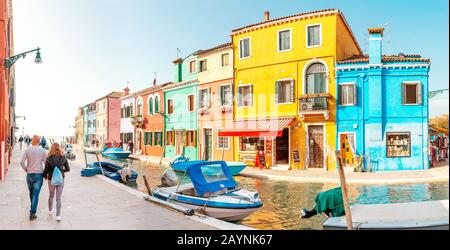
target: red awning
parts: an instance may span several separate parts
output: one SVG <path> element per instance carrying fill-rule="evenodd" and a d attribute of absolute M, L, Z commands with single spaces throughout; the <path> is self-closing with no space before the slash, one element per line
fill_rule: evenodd
<path fill-rule="evenodd" d="M 278 119 L 269 119 L 247 120 L 243 120 L 233 121 L 232 128 L 228 128 L 219 130 L 218 136 L 237 136 L 260 137 L 273 137 L 282 136 L 282 132 L 285 127 L 288 127 L 294 118 L 282 118 Z"/>

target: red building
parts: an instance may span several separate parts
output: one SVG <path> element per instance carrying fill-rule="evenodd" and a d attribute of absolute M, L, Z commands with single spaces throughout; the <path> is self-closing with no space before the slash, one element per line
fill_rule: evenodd
<path fill-rule="evenodd" d="M 6 171 L 9 165 L 11 153 L 12 143 L 14 139 L 14 103 L 15 99 L 14 88 L 14 66 L 7 68 L 4 67 L 4 60 L 13 54 L 13 34 L 12 30 L 13 26 L 12 21 L 12 0 L 0 0 L 0 58 L 1 62 L 0 73 L 0 115 L 1 119 L 0 122 L 0 167 L 0 181 L 4 179 L 6 175 Z"/>

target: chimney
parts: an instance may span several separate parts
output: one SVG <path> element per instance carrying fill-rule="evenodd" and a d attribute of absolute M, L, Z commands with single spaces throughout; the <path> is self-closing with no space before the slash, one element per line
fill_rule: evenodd
<path fill-rule="evenodd" d="M 269 11 L 265 11 L 264 14 L 264 21 L 269 21 L 270 19 L 270 12 Z"/>
<path fill-rule="evenodd" d="M 384 28 L 370 28 L 368 29 L 369 35 L 369 64 L 381 64 L 382 60 L 382 40 Z"/>
<path fill-rule="evenodd" d="M 124 90 L 124 94 L 126 95 L 130 95 L 129 94 L 130 89 L 128 87 L 127 85 L 127 87 L 122 90 Z"/>

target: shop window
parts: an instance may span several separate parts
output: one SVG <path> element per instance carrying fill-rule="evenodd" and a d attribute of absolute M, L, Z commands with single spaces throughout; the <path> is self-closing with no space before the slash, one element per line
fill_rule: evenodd
<path fill-rule="evenodd" d="M 187 130 L 186 133 L 185 140 L 185 144 L 186 146 L 195 147 L 196 145 L 196 131 L 192 130 Z"/>
<path fill-rule="evenodd" d="M 239 150 L 242 151 L 257 151 L 259 147 L 260 148 L 264 149 L 264 138 L 256 137 L 240 137 L 239 140 Z"/>
<path fill-rule="evenodd" d="M 162 132 L 155 132 L 154 135 L 154 144 L 152 145 L 158 146 L 162 146 Z"/>
<path fill-rule="evenodd" d="M 408 105 L 420 105 L 422 102 L 422 87 L 420 82 L 403 82 L 402 86 L 403 104 Z"/>
<path fill-rule="evenodd" d="M 166 131 L 166 145 L 168 145 L 173 146 L 174 144 L 174 131 Z"/>
<path fill-rule="evenodd" d="M 294 84 L 293 80 L 282 80 L 280 81 L 276 81 L 275 85 L 275 89 L 276 103 L 293 103 L 294 101 Z"/>
<path fill-rule="evenodd" d="M 386 154 L 388 158 L 405 157 L 410 157 L 411 155 L 411 137 L 409 132 L 400 132 L 396 133 L 386 133 L 386 142 L 387 146 L 386 150 Z"/>

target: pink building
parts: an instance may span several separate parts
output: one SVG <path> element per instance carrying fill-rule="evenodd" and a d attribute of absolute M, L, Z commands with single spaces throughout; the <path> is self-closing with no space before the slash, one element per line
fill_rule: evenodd
<path fill-rule="evenodd" d="M 125 94 L 122 92 L 112 92 L 96 101 L 96 119 L 97 123 L 96 132 L 96 137 L 99 141 L 100 145 L 103 146 L 107 142 L 120 141 L 120 124 L 121 102 L 120 98 Z"/>

